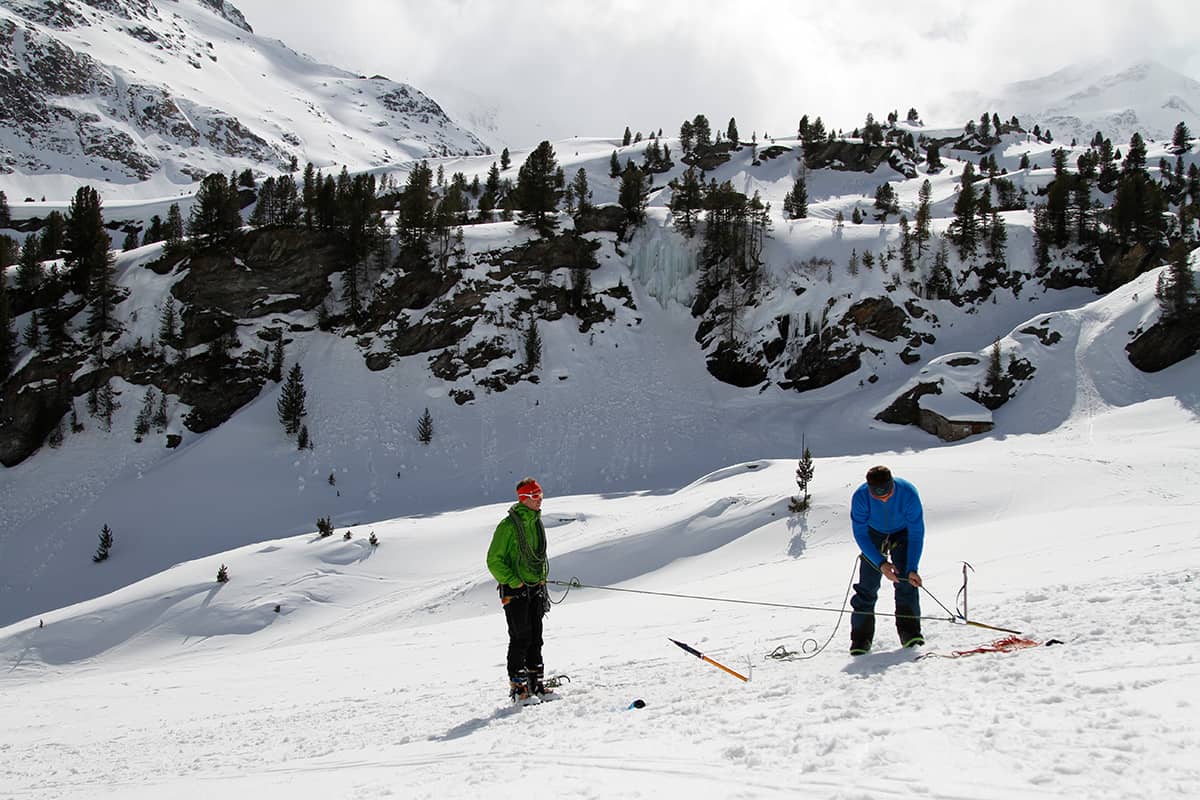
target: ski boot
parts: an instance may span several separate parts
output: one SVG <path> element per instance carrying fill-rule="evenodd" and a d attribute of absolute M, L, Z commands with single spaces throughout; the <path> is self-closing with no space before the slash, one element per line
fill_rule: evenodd
<path fill-rule="evenodd" d="M 539 665 L 528 670 L 530 689 L 531 693 L 539 697 L 543 697 L 554 694 L 552 687 L 547 687 L 544 681 L 544 665 Z"/>
<path fill-rule="evenodd" d="M 522 703 L 530 699 L 531 695 L 529 678 L 523 673 L 514 677 L 510 678 L 510 699 L 515 703 Z"/>

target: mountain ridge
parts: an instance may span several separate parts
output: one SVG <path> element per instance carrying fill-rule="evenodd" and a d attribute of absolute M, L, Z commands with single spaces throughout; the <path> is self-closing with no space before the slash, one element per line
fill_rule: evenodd
<path fill-rule="evenodd" d="M 438 104 L 411 86 L 324 66 L 287 48 L 283 43 L 256 36 L 235 6 L 215 0 L 189 0 L 161 5 L 150 0 L 108 0 L 90 5 L 70 0 L 47 7 L 21 0 L 0 2 L 0 41 L 7 56 L 0 58 L 0 109 L 13 123 L 0 137 L 0 165 L 11 194 L 42 195 L 57 188 L 54 175 L 144 186 L 143 193 L 175 193 L 212 171 L 249 168 L 271 175 L 308 161 L 360 169 L 410 158 L 489 152 L 477 137 L 453 124 Z"/>

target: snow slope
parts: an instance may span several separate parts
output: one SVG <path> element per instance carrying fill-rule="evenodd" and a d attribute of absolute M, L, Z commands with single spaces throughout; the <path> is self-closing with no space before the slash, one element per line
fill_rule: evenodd
<path fill-rule="evenodd" d="M 24 798 L 201 798 L 215 793 L 268 798 L 474 797 L 490 792 L 587 797 L 773 797 L 864 798 L 896 794 L 965 798 L 1187 797 L 1199 778 L 1200 729 L 1194 707 L 1200 686 L 1200 551 L 1194 545 L 1200 442 L 1194 369 L 1171 368 L 1161 381 L 1174 395 L 1118 407 L 1099 400 L 1052 433 L 982 440 L 951 448 L 817 459 L 813 509 L 803 517 L 786 513 L 794 461 L 753 461 L 730 465 L 674 491 L 549 496 L 545 505 L 553 579 L 638 590 L 809 606 L 790 609 L 574 588 L 547 618 L 547 671 L 570 676 L 557 703 L 515 710 L 504 701 L 504 624 L 482 556 L 506 503 L 353 527 L 353 539 L 289 535 L 183 564 L 101 598 L 0 628 L 0 795 Z M 841 610 L 855 556 L 846 518 L 848 498 L 868 466 L 882 460 L 919 485 L 930 530 L 921 569 L 929 593 L 952 608 L 964 560 L 971 563 L 970 618 L 1066 643 L 1009 654 L 914 661 L 882 619 L 872 655 L 850 661 Z M 957 624 L 925 593 L 927 651 L 945 653 L 986 643 L 997 633 Z M 744 684 L 676 649 L 666 637 L 679 639 L 753 678 Z M 765 658 L 779 644 L 798 650 L 830 643 L 810 660 L 782 662 Z M 220 564 L 229 566 L 230 583 L 214 582 Z"/>

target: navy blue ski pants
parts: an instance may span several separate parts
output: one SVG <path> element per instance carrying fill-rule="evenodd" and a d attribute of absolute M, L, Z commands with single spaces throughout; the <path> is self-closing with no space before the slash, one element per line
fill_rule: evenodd
<path fill-rule="evenodd" d="M 869 534 L 873 543 L 882 552 L 889 555 L 889 559 L 896 567 L 900 581 L 895 584 L 895 600 L 896 626 L 901 644 L 921 635 L 919 589 L 907 582 L 908 567 L 907 562 L 908 537 L 906 529 L 888 535 L 869 528 Z M 860 558 L 858 583 L 854 587 L 854 594 L 850 602 L 854 612 L 851 617 L 851 641 L 856 645 L 869 645 L 874 639 L 876 618 L 873 614 L 883 576 L 879 569 L 865 558 Z"/>

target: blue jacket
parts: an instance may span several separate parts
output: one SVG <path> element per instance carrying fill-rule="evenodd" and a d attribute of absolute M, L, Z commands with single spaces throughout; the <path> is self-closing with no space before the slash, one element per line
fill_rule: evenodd
<path fill-rule="evenodd" d="M 863 555 L 878 567 L 884 560 L 878 548 L 871 540 L 868 529 L 873 529 L 884 534 L 894 533 L 908 528 L 907 565 L 896 564 L 900 576 L 906 576 L 910 572 L 917 572 L 923 549 L 924 531 L 923 508 L 916 488 L 908 481 L 894 477 L 895 491 L 885 503 L 872 496 L 865 481 L 852 495 L 850 514 L 854 537 Z"/>

